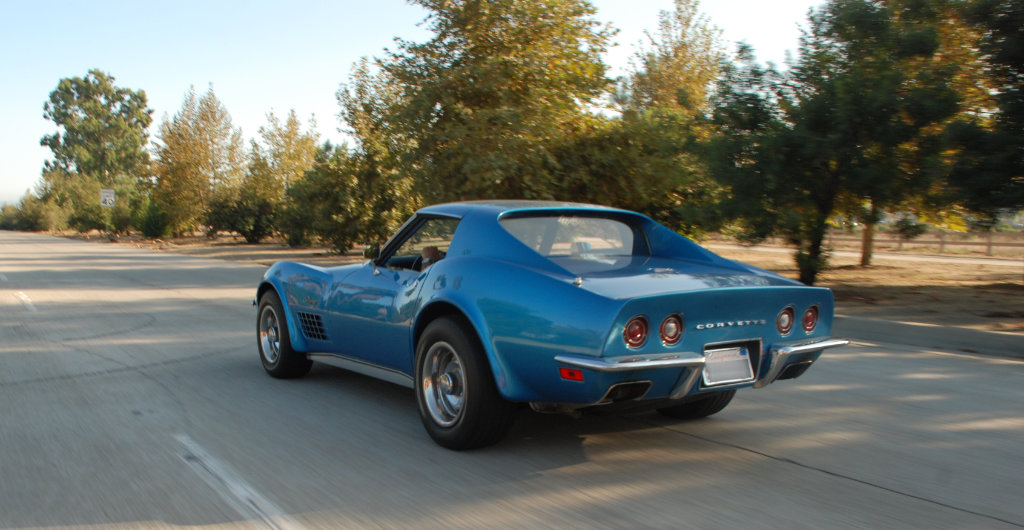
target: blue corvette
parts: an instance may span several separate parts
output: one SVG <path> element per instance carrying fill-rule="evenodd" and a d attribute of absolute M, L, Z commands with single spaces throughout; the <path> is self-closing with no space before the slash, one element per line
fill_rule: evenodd
<path fill-rule="evenodd" d="M 647 407 L 676 418 L 699 418 L 722 411 L 738 390 L 798 377 L 828 348 L 848 343 L 829 337 L 833 318 L 833 298 L 829 289 L 808 287 L 775 274 L 717 256 L 642 214 L 598 206 L 555 202 L 497 201 L 442 204 L 421 209 L 383 246 L 377 258 L 362 264 L 325 268 L 291 262 L 278 262 L 266 272 L 258 288 L 258 346 L 263 366 L 272 377 L 287 378 L 304 376 L 316 359 L 414 388 L 424 426 L 435 442 L 450 449 L 467 449 L 496 443 L 507 431 L 517 404 L 526 403 L 541 412 L 571 412 L 598 407 Z"/>

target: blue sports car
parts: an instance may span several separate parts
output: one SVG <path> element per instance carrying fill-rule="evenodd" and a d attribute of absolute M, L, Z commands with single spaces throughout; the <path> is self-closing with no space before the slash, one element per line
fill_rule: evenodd
<path fill-rule="evenodd" d="M 266 272 L 258 288 L 257 342 L 263 367 L 273 377 L 288 378 L 306 375 L 315 359 L 414 388 L 424 427 L 438 444 L 455 450 L 495 444 L 507 431 L 518 403 L 538 411 L 575 413 L 589 408 L 651 408 L 671 417 L 699 419 L 723 410 L 739 388 L 756 388 L 801 375 L 825 350 L 848 342 L 830 338 L 834 299 L 829 289 L 809 287 L 770 272 L 720 257 L 641 214 L 599 206 L 556 202 L 494 201 L 441 204 L 420 209 L 382 248 L 376 260 L 328 269 L 294 262 L 278 262 Z"/>

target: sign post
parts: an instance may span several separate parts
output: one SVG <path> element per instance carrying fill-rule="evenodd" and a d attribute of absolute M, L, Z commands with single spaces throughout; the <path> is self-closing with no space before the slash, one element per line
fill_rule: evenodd
<path fill-rule="evenodd" d="M 105 227 L 109 237 L 113 241 L 113 236 L 111 233 L 111 210 L 114 206 L 116 201 L 114 189 L 100 189 L 100 205 L 104 208 L 105 214 Z"/>

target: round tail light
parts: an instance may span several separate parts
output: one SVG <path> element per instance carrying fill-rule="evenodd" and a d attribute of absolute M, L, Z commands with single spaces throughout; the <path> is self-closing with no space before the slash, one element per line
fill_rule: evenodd
<path fill-rule="evenodd" d="M 803 313 L 802 320 L 802 326 L 804 331 L 808 333 L 812 332 L 815 328 L 819 319 L 819 308 L 816 306 L 812 306 Z"/>
<path fill-rule="evenodd" d="M 792 331 L 795 319 L 795 312 L 793 307 L 787 307 L 781 311 L 777 317 L 776 322 L 777 329 L 781 335 L 787 335 Z"/>
<path fill-rule="evenodd" d="M 647 339 L 649 331 L 649 327 L 647 319 L 642 316 L 635 316 L 626 325 L 623 332 L 623 338 L 627 347 L 635 349 L 643 346 Z"/>
<path fill-rule="evenodd" d="M 674 314 L 665 318 L 660 325 L 660 337 L 664 345 L 671 346 L 677 344 L 681 339 L 683 332 L 683 322 L 680 315 Z"/>

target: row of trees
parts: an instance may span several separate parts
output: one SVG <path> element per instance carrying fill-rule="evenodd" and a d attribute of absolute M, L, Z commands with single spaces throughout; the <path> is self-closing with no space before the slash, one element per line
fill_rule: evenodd
<path fill-rule="evenodd" d="M 55 154 L 45 167 L 38 195 L 25 196 L 19 214 L 40 224 L 64 222 L 81 230 L 108 225 L 95 201 L 100 187 L 114 187 L 125 200 L 110 215 L 114 231 L 135 227 L 150 235 L 204 230 L 234 230 L 253 242 L 277 231 L 297 246 L 318 239 L 345 250 L 354 243 L 383 240 L 416 206 L 439 201 L 491 198 L 531 198 L 597 202 L 641 211 L 687 234 L 726 229 L 749 241 L 782 234 L 795 244 L 801 279 L 811 284 L 827 260 L 823 240 L 828 221 L 839 214 L 867 225 L 863 263 L 869 263 L 871 229 L 885 212 L 908 211 L 939 220 L 956 211 L 991 220 L 999 211 L 1024 207 L 1024 96 L 1021 91 L 1024 8 L 1019 0 L 832 0 L 811 12 L 796 60 L 784 71 L 757 62 L 749 46 L 729 58 L 709 21 L 699 15 L 696 0 L 679 0 L 637 52 L 630 73 L 618 80 L 609 79 L 602 59 L 615 30 L 594 20 L 595 9 L 585 0 L 412 0 L 430 13 L 426 22 L 434 37 L 423 44 L 399 40 L 381 57 L 360 61 L 337 94 L 342 117 L 355 141 L 351 146 L 324 145 L 291 114 L 282 123 L 272 113 L 247 151 L 212 89 L 199 98 L 191 91 L 179 112 L 161 124 L 153 147 L 146 145 L 150 118 L 143 93 L 114 87 L 110 76 L 94 70 L 85 78 L 63 79 L 45 109 L 60 131 L 42 140 Z"/>
<path fill-rule="evenodd" d="M 145 92 L 116 87 L 112 76 L 94 69 L 84 77 L 62 79 L 44 108 L 45 116 L 59 126 L 59 131 L 40 140 L 53 151 L 54 159 L 45 163 L 36 194 L 26 194 L 18 208 L 7 208 L 3 219 L 8 228 L 47 230 L 69 227 L 85 232 L 96 229 L 122 233 L 134 228 L 153 238 L 205 229 L 213 234 L 221 230 L 236 231 L 255 243 L 274 232 L 274 216 L 281 206 L 288 186 L 311 168 L 318 141 L 312 122 L 306 132 L 293 111 L 282 121 L 272 113 L 247 150 L 240 130 L 232 126 L 231 117 L 211 88 L 199 98 L 193 89 L 186 96 L 179 112 L 161 122 L 156 141 L 150 144 L 148 134 L 152 110 L 147 108 Z M 114 189 L 117 200 L 109 211 L 99 204 L 100 189 Z"/>

